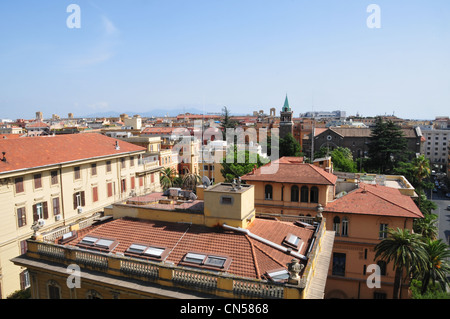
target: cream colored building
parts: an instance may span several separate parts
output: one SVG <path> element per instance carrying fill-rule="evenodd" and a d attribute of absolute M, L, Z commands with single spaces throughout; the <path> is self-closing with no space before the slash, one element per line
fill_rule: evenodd
<path fill-rule="evenodd" d="M 142 159 L 145 149 L 135 145 L 97 134 L 73 134 L 69 135 L 0 140 L 0 151 L 5 153 L 0 163 L 0 294 L 3 299 L 13 292 L 29 285 L 29 277 L 24 268 L 14 266 L 9 260 L 26 251 L 26 241 L 33 233 L 32 226 L 35 222 L 41 225 L 39 232 L 43 234 L 49 231 L 92 216 L 103 211 L 103 208 L 129 196 L 159 190 L 159 173 L 160 167 L 157 162 L 144 163 Z"/>

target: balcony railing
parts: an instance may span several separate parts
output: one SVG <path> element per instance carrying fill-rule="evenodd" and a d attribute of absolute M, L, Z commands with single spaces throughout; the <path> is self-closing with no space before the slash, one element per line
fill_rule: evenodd
<path fill-rule="evenodd" d="M 132 278 L 149 281 L 165 286 L 173 286 L 191 290 L 199 291 L 226 298 L 264 298 L 279 299 L 284 298 L 288 295 L 297 298 L 303 298 L 303 287 L 288 285 L 281 283 L 243 277 L 222 273 L 201 270 L 148 261 L 143 261 L 128 257 L 84 250 L 70 246 L 65 246 L 47 242 L 28 240 L 28 250 L 27 255 L 33 258 L 53 261 L 65 265 L 76 264 L 82 268 L 100 271 L 106 274 Z"/>

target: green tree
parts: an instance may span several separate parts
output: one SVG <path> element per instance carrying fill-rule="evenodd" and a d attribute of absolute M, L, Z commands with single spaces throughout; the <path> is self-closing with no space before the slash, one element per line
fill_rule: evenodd
<path fill-rule="evenodd" d="M 368 146 L 368 152 L 370 159 L 370 169 L 374 172 L 385 174 L 391 174 L 398 163 L 406 160 L 408 152 L 407 149 L 407 142 L 402 130 L 396 124 L 391 121 L 384 122 L 381 117 L 377 117 L 372 132 Z"/>
<path fill-rule="evenodd" d="M 279 143 L 279 152 L 280 158 L 284 156 L 295 157 L 297 157 L 302 156 L 301 147 L 299 142 L 295 139 L 291 133 L 288 133 L 284 138 L 280 138 Z"/>
<path fill-rule="evenodd" d="M 221 165 L 222 165 L 221 173 L 224 178 L 226 182 L 231 182 L 236 179 L 246 174 L 251 172 L 255 167 L 258 168 L 262 166 L 263 164 L 260 159 L 259 155 L 257 155 L 256 163 L 252 163 L 250 160 L 250 153 L 248 150 L 242 151 L 237 151 L 237 147 L 235 145 L 234 150 L 234 161 L 225 160 Z M 238 159 L 242 157 L 245 159 L 243 163 Z"/>
<path fill-rule="evenodd" d="M 190 190 L 194 191 L 196 188 L 196 186 L 201 184 L 202 182 L 202 178 L 197 174 L 192 173 L 189 171 L 183 176 L 181 184 L 183 188 L 183 189 Z"/>
<path fill-rule="evenodd" d="M 438 217 L 437 215 L 427 213 L 429 214 L 424 214 L 424 218 L 419 218 L 414 220 L 413 229 L 416 234 L 419 234 L 425 238 L 433 239 L 433 240 L 437 238 L 438 236 L 438 229 L 436 225 Z"/>
<path fill-rule="evenodd" d="M 160 183 L 164 190 L 174 186 L 176 182 L 176 180 L 175 171 L 171 168 L 166 168 L 161 171 L 160 179 Z"/>
<path fill-rule="evenodd" d="M 427 258 L 423 242 L 420 235 L 409 232 L 409 230 L 397 228 L 397 230 L 389 229 L 387 232 L 388 236 L 375 246 L 375 260 L 379 258 L 389 263 L 392 262 L 395 273 L 394 288 L 393 293 L 394 299 L 399 299 L 401 290 L 403 285 L 403 274 L 405 274 L 408 279 L 411 274 L 423 269 L 426 262 Z"/>
<path fill-rule="evenodd" d="M 225 105 L 222 109 L 222 113 L 221 126 L 223 130 L 222 132 L 223 136 L 223 139 L 226 140 L 226 129 L 229 128 L 235 128 L 238 126 L 238 122 L 234 120 L 231 119 L 231 116 L 229 111 L 227 107 Z"/>
<path fill-rule="evenodd" d="M 332 156 L 331 157 L 333 164 L 334 170 L 342 172 L 348 172 L 355 173 L 358 171 L 356 162 L 353 159 L 352 151 L 348 148 L 338 147 L 330 151 L 327 147 L 322 147 L 319 151 L 315 153 L 315 158 L 320 158 L 328 156 Z"/>
<path fill-rule="evenodd" d="M 436 204 L 432 201 L 428 199 L 423 191 L 418 191 L 418 197 L 414 199 L 414 200 L 416 204 L 420 210 L 424 215 L 429 214 L 431 214 L 433 210 L 435 210 L 438 208 Z"/>
<path fill-rule="evenodd" d="M 421 294 L 425 294 L 431 281 L 434 284 L 439 283 L 444 292 L 447 284 L 449 284 L 447 277 L 450 272 L 450 267 L 447 259 L 450 258 L 450 253 L 448 245 L 443 242 L 442 239 L 431 239 L 427 238 L 425 241 L 425 249 L 427 257 L 427 261 L 423 270 L 421 273 L 422 275 L 422 283 Z"/>

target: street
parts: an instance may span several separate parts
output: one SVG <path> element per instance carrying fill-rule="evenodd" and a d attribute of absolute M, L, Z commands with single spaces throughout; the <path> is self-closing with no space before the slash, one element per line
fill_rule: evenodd
<path fill-rule="evenodd" d="M 438 207 L 437 210 L 433 211 L 434 214 L 438 215 L 438 219 L 439 237 L 448 244 L 450 244 L 450 211 L 446 209 L 450 203 L 450 198 L 446 197 L 445 194 L 440 191 L 435 193 L 428 194 L 428 198 L 432 200 Z"/>

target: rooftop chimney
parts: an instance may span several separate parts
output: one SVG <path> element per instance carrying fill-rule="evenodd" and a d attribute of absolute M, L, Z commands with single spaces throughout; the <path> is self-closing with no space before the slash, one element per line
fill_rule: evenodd
<path fill-rule="evenodd" d="M 2 152 L 3 156 L 3 159 L 2 157 L 1 161 L 6 162 L 6 157 L 5 156 L 6 152 Z"/>

